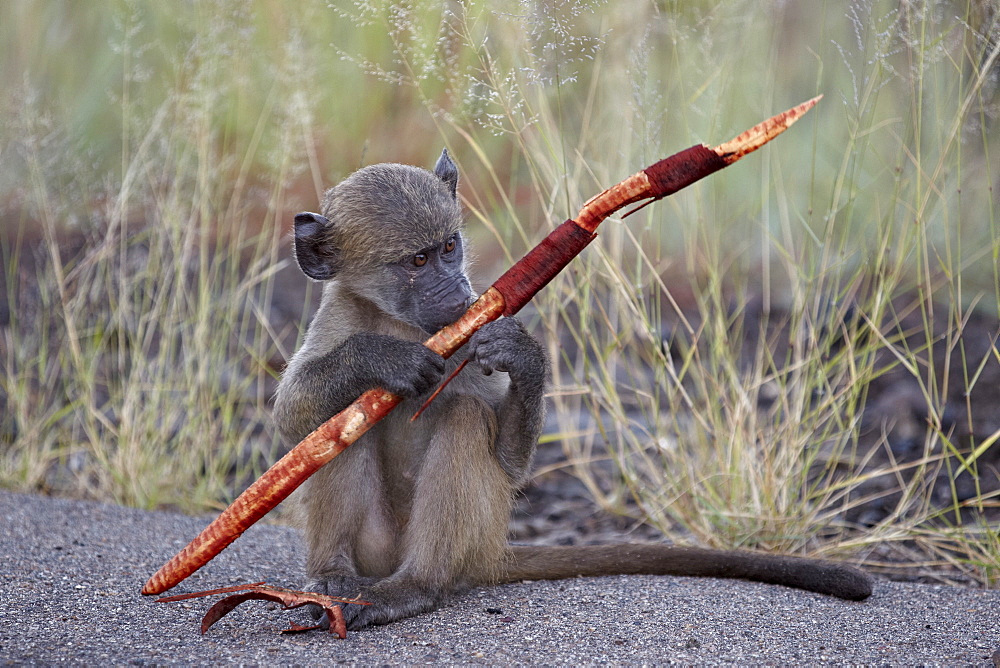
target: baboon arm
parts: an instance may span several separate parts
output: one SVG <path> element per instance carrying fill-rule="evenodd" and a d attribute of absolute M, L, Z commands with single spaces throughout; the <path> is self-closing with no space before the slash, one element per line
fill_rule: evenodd
<path fill-rule="evenodd" d="M 352 334 L 333 350 L 298 363 L 295 373 L 287 372 L 277 391 L 274 410 L 276 422 L 289 442 L 299 442 L 320 425 L 349 406 L 365 391 L 380 387 L 395 395 L 406 397 L 419 395 L 439 381 L 445 367 L 444 359 L 420 344 L 383 335 L 364 332 Z"/>
<path fill-rule="evenodd" d="M 498 421 L 500 428 L 495 447 L 497 459 L 501 467 L 508 475 L 516 488 L 520 488 L 527 479 L 536 444 L 542 430 L 544 415 L 543 395 L 540 387 L 530 386 L 518 386 L 512 384 L 498 411 Z"/>
<path fill-rule="evenodd" d="M 787 586 L 856 601 L 863 600 L 872 594 L 872 580 L 866 573 L 849 565 L 813 559 L 740 551 L 724 551 L 653 544 L 627 544 L 600 546 L 511 546 L 511 555 L 501 582 L 543 579 L 561 579 L 582 576 L 625 575 L 636 574 L 736 578 Z"/>
<path fill-rule="evenodd" d="M 523 325 L 515 318 L 504 318 L 486 324 L 473 336 L 469 344 L 468 355 L 479 363 L 484 372 L 491 373 L 495 370 L 505 371 L 510 379 L 506 391 L 496 408 L 499 431 L 494 447 L 494 453 L 501 467 L 507 474 L 515 487 L 520 487 L 526 479 L 537 441 L 541 432 L 544 413 L 544 388 L 548 361 L 540 344 L 528 334 Z"/>
<path fill-rule="evenodd" d="M 274 411 L 275 421 L 285 438 L 290 442 L 297 443 L 331 416 L 340 412 L 355 399 L 357 390 L 363 391 L 370 388 L 362 386 L 362 382 L 340 363 L 340 350 L 303 362 L 303 370 L 293 376 L 287 374 L 280 385 L 275 397 Z"/>

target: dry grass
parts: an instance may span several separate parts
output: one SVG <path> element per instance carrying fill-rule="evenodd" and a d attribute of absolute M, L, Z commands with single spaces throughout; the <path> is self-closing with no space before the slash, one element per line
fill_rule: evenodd
<path fill-rule="evenodd" d="M 848 3 L 554 3 L 543 16 L 527 3 L 395 6 L 377 3 L 291 9 L 281 2 L 207 3 L 170 11 L 124 3 L 106 23 L 103 9 L 75 9 L 75 23 L 42 6 L 12 3 L 0 9 L 1 36 L 25 74 L 7 87 L 21 90 L 0 144 L 4 220 L 42 229 L 35 262 L 12 234 L 4 250 L 11 317 L 2 342 L 4 414 L 0 478 L 7 487 L 77 491 L 147 506 L 173 504 L 193 509 L 220 504 L 278 446 L 267 418 L 271 360 L 289 354 L 271 304 L 280 233 L 292 210 L 314 206 L 317 192 L 364 161 L 427 162 L 443 142 L 461 160 L 463 189 L 484 283 L 604 186 L 695 142 L 717 143 L 782 109 L 822 92 L 827 97 L 807 118 L 761 153 L 628 219 L 605 222 L 600 239 L 538 298 L 528 319 L 544 333 L 554 360 L 552 404 L 569 465 L 606 509 L 634 514 L 680 540 L 880 561 L 887 552 L 929 570 L 941 565 L 986 584 L 996 582 L 1000 547 L 982 518 L 997 506 L 996 494 L 982 490 L 941 503 L 931 481 L 969 471 L 988 477 L 997 434 L 975 431 L 971 444 L 955 441 L 948 423 L 981 424 L 970 403 L 962 416 L 944 415 L 949 397 L 973 393 L 1000 358 L 995 343 L 972 352 L 960 335 L 973 310 L 995 316 L 1000 298 L 1000 237 L 991 189 L 997 130 L 998 17 L 986 3 L 869 1 Z M 868 389 L 889 373 L 915 384 L 928 410 L 918 456 L 905 462 L 880 459 L 862 433 Z M 74 58 L 29 50 L 27 36 L 62 30 L 79 43 L 76 26 L 89 26 L 104 41 Z M 894 499 L 883 516 L 859 526 L 856 513 L 875 497 Z M 79 255 L 62 247 L 69 227 L 89 241 Z"/>

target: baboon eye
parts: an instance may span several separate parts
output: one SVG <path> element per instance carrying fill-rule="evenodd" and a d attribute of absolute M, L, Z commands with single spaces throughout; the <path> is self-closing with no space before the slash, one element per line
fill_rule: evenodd
<path fill-rule="evenodd" d="M 413 264 L 418 267 L 424 266 L 428 259 L 427 253 L 417 253 L 413 258 Z"/>
<path fill-rule="evenodd" d="M 450 253 L 454 251 L 457 245 L 457 241 L 454 235 L 448 239 L 445 244 L 444 249 L 445 253 Z"/>

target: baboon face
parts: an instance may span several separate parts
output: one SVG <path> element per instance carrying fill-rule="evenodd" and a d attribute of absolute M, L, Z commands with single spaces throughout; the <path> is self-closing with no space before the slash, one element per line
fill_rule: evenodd
<path fill-rule="evenodd" d="M 472 290 L 465 272 L 464 247 L 461 233 L 455 232 L 440 243 L 386 266 L 383 280 L 385 289 L 379 292 L 389 298 L 383 298 L 380 306 L 395 317 L 420 327 L 430 334 L 458 319 L 472 303 Z"/>

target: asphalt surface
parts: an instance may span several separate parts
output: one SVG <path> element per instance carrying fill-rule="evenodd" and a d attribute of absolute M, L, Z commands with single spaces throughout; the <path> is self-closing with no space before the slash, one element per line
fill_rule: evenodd
<path fill-rule="evenodd" d="M 0 664 L 267 664 L 348 662 L 364 664 L 478 663 L 495 664 L 755 664 L 850 663 L 904 665 L 926 664 L 991 666 L 1000 642 L 1000 592 L 879 580 L 872 598 L 859 604 L 776 586 L 730 580 L 629 576 L 526 583 L 477 589 L 437 611 L 388 626 L 349 634 L 345 641 L 321 632 L 281 635 L 291 621 L 305 622 L 304 614 L 259 601 L 248 601 L 201 636 L 199 623 L 212 598 L 160 604 L 138 593 L 146 578 L 206 525 L 208 519 L 0 491 Z M 259 524 L 170 594 L 261 581 L 292 587 L 300 582 L 303 553 L 296 529 Z"/>

